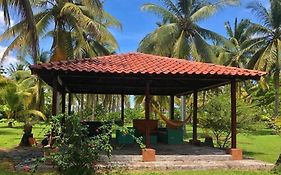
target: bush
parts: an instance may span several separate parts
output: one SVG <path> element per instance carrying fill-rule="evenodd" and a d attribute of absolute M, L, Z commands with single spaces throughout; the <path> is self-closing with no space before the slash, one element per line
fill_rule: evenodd
<path fill-rule="evenodd" d="M 101 153 L 106 153 L 109 157 L 112 150 L 112 148 L 109 142 L 110 141 L 111 133 L 109 126 L 102 126 L 101 131 L 105 131 L 94 137 L 88 137 L 87 126 L 81 124 L 79 116 L 75 115 L 67 116 L 61 115 L 55 116 L 52 122 L 53 128 L 53 132 L 55 135 L 55 142 L 54 146 L 58 148 L 59 152 L 51 154 L 51 158 L 54 162 L 58 170 L 62 174 L 75 174 L 86 175 L 94 173 L 93 164 L 94 162 L 99 160 Z M 61 123 L 64 119 L 64 124 Z"/>
<path fill-rule="evenodd" d="M 217 146 L 221 148 L 225 148 L 225 147 L 229 146 L 231 135 L 231 101 L 229 96 L 221 94 L 217 96 L 212 97 L 204 107 L 200 111 L 201 115 L 199 117 L 199 123 L 203 129 L 204 128 L 210 130 L 212 134 L 215 138 Z M 254 106 L 238 98 L 237 103 L 237 128 L 240 132 L 243 130 L 248 130 L 252 129 L 251 126 L 255 121 L 258 115 L 257 108 Z"/>

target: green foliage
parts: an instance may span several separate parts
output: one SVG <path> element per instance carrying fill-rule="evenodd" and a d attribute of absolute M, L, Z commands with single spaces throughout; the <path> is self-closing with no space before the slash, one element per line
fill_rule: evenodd
<path fill-rule="evenodd" d="M 231 102 L 229 97 L 225 95 L 221 94 L 220 95 L 212 97 L 205 106 L 201 110 L 201 115 L 199 123 L 202 127 L 210 130 L 212 134 L 215 138 L 217 145 L 221 148 L 227 147 L 229 143 L 231 136 Z M 257 117 L 257 108 L 253 105 L 247 103 L 240 99 L 238 99 L 237 104 L 237 127 L 240 131 L 245 130 L 249 130 Z"/>
<path fill-rule="evenodd" d="M 62 115 L 58 115 L 52 120 L 53 133 L 55 133 L 55 146 L 60 150 L 56 153 L 53 153 L 51 157 L 57 167 L 59 172 L 63 174 L 92 174 L 94 170 L 93 167 L 93 162 L 97 161 L 102 153 L 109 155 L 112 150 L 112 148 L 109 142 L 111 135 L 111 127 L 106 125 L 99 128 L 102 132 L 98 135 L 93 137 L 88 137 L 87 126 L 83 125 L 80 121 L 80 117 L 76 115 L 66 116 Z M 62 122 L 64 119 L 64 125 Z"/>
<path fill-rule="evenodd" d="M 144 118 L 144 114 L 140 108 L 128 108 L 126 109 L 125 110 L 125 121 L 126 123 L 130 123 L 134 120 L 132 119 L 139 119 Z"/>
<path fill-rule="evenodd" d="M 6 118 L 15 120 L 24 121 L 32 119 L 34 116 L 38 116 L 42 118 L 42 119 L 46 119 L 45 115 L 41 112 L 34 109 L 34 104 L 36 103 L 34 99 L 34 97 L 36 93 L 36 86 L 34 82 L 34 76 L 31 76 L 29 71 L 15 71 L 12 77 L 13 79 L 6 78 L 4 77 L 0 77 L 0 82 L 1 86 L 0 93 L 0 103 L 1 101 L 0 109 L 0 113 Z"/>

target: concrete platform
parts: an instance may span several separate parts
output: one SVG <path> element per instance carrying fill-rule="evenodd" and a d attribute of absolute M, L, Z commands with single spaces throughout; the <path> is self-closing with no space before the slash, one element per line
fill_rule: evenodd
<path fill-rule="evenodd" d="M 115 149 L 111 158 L 109 160 L 106 156 L 102 156 L 102 161 L 95 166 L 102 168 L 107 167 L 120 168 L 130 170 L 197 170 L 220 169 L 232 169 L 255 170 L 267 170 L 271 169 L 275 165 L 257 160 L 252 160 L 246 159 L 237 161 L 231 160 L 231 156 L 227 154 L 222 150 L 206 147 L 200 147 L 187 144 L 182 145 L 158 145 L 158 147 L 154 147 L 156 150 L 156 162 L 142 162 L 142 157 L 140 154 L 140 148 L 137 146 L 130 146 L 130 148 L 127 146 L 122 146 Z M 32 166 L 36 158 L 44 156 L 43 155 L 42 149 L 34 148 L 18 148 L 10 150 L 0 150 L 0 158 L 8 158 L 13 161 L 16 170 L 22 170 L 24 165 L 28 165 Z M 43 164 L 38 167 L 43 171 L 46 170 L 50 170 L 54 168 L 52 165 Z"/>
<path fill-rule="evenodd" d="M 133 170 L 197 170 L 220 169 L 232 169 L 255 170 L 267 170 L 272 169 L 274 165 L 272 164 L 256 160 L 247 159 L 234 161 L 235 160 L 231 160 L 231 155 L 227 154 L 224 150 L 208 147 L 202 146 L 196 146 L 186 143 L 180 145 L 175 145 L 159 144 L 151 146 L 156 150 L 156 162 L 142 162 L 142 158 L 139 146 L 135 145 L 123 145 L 115 146 L 110 159 L 103 155 L 101 160 L 108 163 L 99 163 L 97 166 L 101 167 L 106 167 L 110 166 L 124 169 Z"/>
<path fill-rule="evenodd" d="M 167 161 L 145 162 L 110 162 L 110 164 L 100 164 L 96 165 L 101 168 L 111 166 L 116 168 L 120 168 L 130 170 L 199 170 L 218 169 L 222 169 L 227 170 L 225 169 L 257 170 L 268 170 L 272 169 L 274 165 L 269 163 L 261 162 L 263 161 L 251 160 L 243 160 L 235 161 L 231 160 L 217 161 L 209 161 L 202 160 L 198 161 Z"/>

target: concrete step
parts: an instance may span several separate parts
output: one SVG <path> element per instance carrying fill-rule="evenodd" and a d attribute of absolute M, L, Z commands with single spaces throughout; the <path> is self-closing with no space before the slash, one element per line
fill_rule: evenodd
<path fill-rule="evenodd" d="M 199 161 L 203 160 L 204 161 L 222 161 L 231 160 L 231 155 L 156 155 L 156 160 L 157 162 L 168 161 Z M 140 155 L 112 155 L 112 156 L 109 160 L 106 156 L 102 156 L 102 160 L 104 161 L 121 162 L 141 162 L 142 160 L 142 156 Z"/>
<path fill-rule="evenodd" d="M 111 165 L 116 168 L 121 168 L 129 170 L 143 170 L 141 171 L 148 170 L 198 170 L 219 169 L 231 169 L 252 170 L 268 170 L 272 169 L 274 165 L 269 163 L 264 162 L 255 160 L 242 160 L 236 161 L 232 160 L 220 161 L 204 161 L 200 160 L 202 161 L 167 161 L 145 162 L 112 162 L 111 163 L 106 165 L 104 164 L 96 165 L 102 168 L 105 167 L 111 166 Z"/>

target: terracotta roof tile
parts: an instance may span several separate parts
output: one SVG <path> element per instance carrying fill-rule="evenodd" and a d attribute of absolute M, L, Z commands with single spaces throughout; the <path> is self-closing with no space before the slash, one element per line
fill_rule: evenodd
<path fill-rule="evenodd" d="M 265 75 L 265 72 L 260 71 L 243 69 L 234 67 L 230 67 L 212 64 L 198 62 L 185 60 L 152 55 L 148 54 L 138 53 L 129 53 L 125 54 L 121 54 L 105 56 L 98 57 L 94 58 L 80 59 L 68 61 L 63 61 L 46 63 L 34 65 L 31 66 L 31 70 L 40 69 L 68 71 L 93 72 L 100 73 L 113 73 L 122 74 L 120 73 L 129 74 L 181 74 L 190 75 L 194 74 L 213 75 L 238 76 L 255 77 Z"/>

